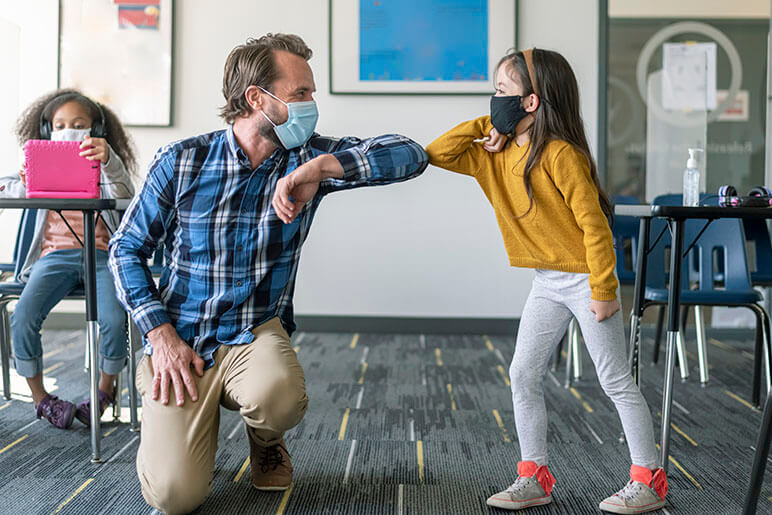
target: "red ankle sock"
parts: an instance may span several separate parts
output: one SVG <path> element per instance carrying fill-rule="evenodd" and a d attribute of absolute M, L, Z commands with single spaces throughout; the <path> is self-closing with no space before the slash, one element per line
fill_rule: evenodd
<path fill-rule="evenodd" d="M 640 482 L 645 484 L 649 487 L 654 489 L 658 496 L 662 499 L 666 497 L 669 488 L 665 472 L 661 467 L 653 471 L 647 468 L 635 465 L 631 465 L 630 472 L 630 478 L 634 481 Z"/>
<path fill-rule="evenodd" d="M 535 476 L 540 485 L 548 496 L 550 495 L 556 481 L 549 471 L 546 465 L 538 466 L 535 462 L 529 461 L 520 461 L 517 466 L 518 474 L 524 477 L 531 477 Z"/>

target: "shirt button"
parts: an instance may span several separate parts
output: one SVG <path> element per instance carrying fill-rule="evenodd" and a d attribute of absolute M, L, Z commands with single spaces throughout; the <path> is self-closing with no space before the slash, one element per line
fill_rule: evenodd
<path fill-rule="evenodd" d="M 239 251 L 242 251 L 243 249 L 243 245 L 238 245 L 236 249 Z"/>
<path fill-rule="evenodd" d="M 242 281 L 238 281 L 237 280 L 236 285 L 240 287 L 241 285 L 242 287 Z"/>

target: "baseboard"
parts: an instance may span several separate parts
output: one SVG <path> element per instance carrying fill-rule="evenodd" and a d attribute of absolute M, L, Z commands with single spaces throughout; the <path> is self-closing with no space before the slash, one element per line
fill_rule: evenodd
<path fill-rule="evenodd" d="M 482 334 L 502 336 L 514 335 L 519 324 L 519 319 L 489 318 L 437 318 L 335 316 L 315 315 L 300 315 L 296 317 L 298 331 L 313 332 L 419 334 Z M 85 328 L 85 315 L 81 313 L 55 313 L 50 313 L 44 324 L 44 329 L 76 330 Z M 739 340 L 754 340 L 754 330 L 749 328 L 708 328 L 709 336 L 716 339 Z M 655 329 L 654 324 L 641 327 L 642 334 L 646 337 L 653 338 Z M 687 335 L 692 335 L 693 327 L 687 328 Z"/>
<path fill-rule="evenodd" d="M 519 320 L 515 319 L 495 318 L 431 318 L 387 317 L 333 316 L 298 315 L 296 319 L 298 330 L 308 332 L 348 332 L 371 333 L 420 334 L 470 334 L 513 335 L 517 327 Z"/>

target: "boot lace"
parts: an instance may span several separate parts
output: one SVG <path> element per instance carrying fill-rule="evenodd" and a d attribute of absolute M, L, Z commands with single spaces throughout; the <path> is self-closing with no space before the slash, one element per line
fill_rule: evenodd
<path fill-rule="evenodd" d="M 276 470 L 283 462 L 283 456 L 280 449 L 280 445 L 279 444 L 264 448 L 259 459 L 259 463 L 262 473 L 266 473 L 270 470 Z"/>

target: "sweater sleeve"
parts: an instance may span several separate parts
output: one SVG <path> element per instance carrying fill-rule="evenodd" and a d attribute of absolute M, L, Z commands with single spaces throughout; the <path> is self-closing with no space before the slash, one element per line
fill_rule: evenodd
<path fill-rule="evenodd" d="M 429 157 L 430 164 L 451 171 L 467 175 L 475 176 L 482 168 L 489 169 L 493 155 L 484 149 L 482 143 L 475 143 L 474 140 L 489 136 L 493 127 L 490 121 L 490 116 L 483 116 L 476 119 L 464 122 L 439 137 L 426 147 L 426 151 Z"/>
<path fill-rule="evenodd" d="M 590 272 L 589 282 L 592 300 L 607 301 L 615 300 L 618 282 L 614 273 L 616 259 L 613 247 L 613 238 L 608 221 L 600 206 L 597 189 L 592 179 L 588 162 L 582 154 L 569 144 L 564 143 L 562 147 L 556 148 L 556 153 L 550 164 L 550 174 L 572 213 L 578 226 L 583 233 L 583 241 L 586 253 L 586 258 Z"/>

